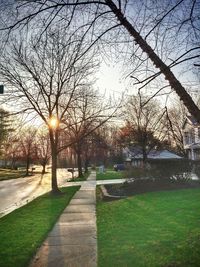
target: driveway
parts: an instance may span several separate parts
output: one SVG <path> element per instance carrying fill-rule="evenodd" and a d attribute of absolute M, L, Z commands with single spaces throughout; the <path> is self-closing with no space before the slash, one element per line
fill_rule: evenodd
<path fill-rule="evenodd" d="M 24 205 L 35 198 L 51 190 L 51 182 L 50 173 L 49 173 L 42 176 L 39 174 L 33 176 L 15 179 L 0 181 L 0 217 L 4 216 L 12 211 L 17 208 Z M 71 177 L 71 173 L 68 172 L 67 169 L 58 169 L 58 185 L 61 186 L 66 185 L 67 180 Z M 72 183 L 67 183 L 70 184 Z"/>

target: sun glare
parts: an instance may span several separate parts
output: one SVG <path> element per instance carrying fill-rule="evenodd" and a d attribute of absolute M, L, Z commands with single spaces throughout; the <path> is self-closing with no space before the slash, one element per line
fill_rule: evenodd
<path fill-rule="evenodd" d="M 56 128 L 58 127 L 59 123 L 58 119 L 54 117 L 51 117 L 49 120 L 49 125 L 50 127 L 55 129 Z"/>

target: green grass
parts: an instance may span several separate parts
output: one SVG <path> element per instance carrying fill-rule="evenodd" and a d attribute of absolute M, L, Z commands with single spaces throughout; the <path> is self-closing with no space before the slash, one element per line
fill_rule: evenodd
<path fill-rule="evenodd" d="M 0 267 L 23 267 L 28 266 L 29 261 L 35 253 L 37 249 L 50 231 L 61 213 L 67 205 L 72 197 L 79 187 L 62 188 L 61 190 L 65 193 L 58 196 L 54 196 L 49 193 L 39 197 L 25 206 L 20 208 L 16 210 L 4 217 L 0 219 Z"/>
<path fill-rule="evenodd" d="M 72 179 L 69 179 L 68 182 L 74 182 L 83 181 L 87 180 L 87 179 L 91 173 L 92 172 L 86 172 L 88 173 L 84 173 L 82 177 L 76 177 Z"/>
<path fill-rule="evenodd" d="M 99 267 L 108 267 L 112 266 L 133 267 L 196 267 L 200 265 L 200 189 L 185 189 L 187 190 L 169 191 L 158 192 L 143 194 L 117 201 L 109 202 L 98 202 L 97 207 L 98 243 L 98 255 Z"/>
<path fill-rule="evenodd" d="M 12 179 L 21 178 L 19 177 L 24 177 L 25 175 L 25 171 L 23 170 L 18 170 L 4 169 L 0 168 L 0 181 L 3 180 Z"/>
<path fill-rule="evenodd" d="M 113 170 L 109 170 L 109 169 L 107 170 L 103 173 L 97 172 L 96 179 L 97 180 L 104 180 L 115 179 L 119 179 L 124 178 L 124 173 L 123 171 L 119 171 L 117 172 Z"/>

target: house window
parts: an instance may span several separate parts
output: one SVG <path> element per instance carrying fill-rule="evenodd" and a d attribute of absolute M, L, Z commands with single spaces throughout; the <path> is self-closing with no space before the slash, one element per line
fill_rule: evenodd
<path fill-rule="evenodd" d="M 188 158 L 191 159 L 192 159 L 191 150 L 188 150 Z"/>
<path fill-rule="evenodd" d="M 188 132 L 185 132 L 184 134 L 185 144 L 189 144 L 189 137 Z"/>
<path fill-rule="evenodd" d="M 198 140 L 200 140 L 200 127 L 198 127 Z"/>
<path fill-rule="evenodd" d="M 193 128 L 191 131 L 191 143 L 195 143 L 195 132 Z"/>
<path fill-rule="evenodd" d="M 196 149 L 198 150 L 195 150 L 195 158 L 196 160 L 200 160 L 200 149 Z"/>

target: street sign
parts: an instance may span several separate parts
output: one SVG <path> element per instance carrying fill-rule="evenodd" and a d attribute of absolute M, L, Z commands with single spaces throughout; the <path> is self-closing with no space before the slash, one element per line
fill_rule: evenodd
<path fill-rule="evenodd" d="M 0 85 L 0 94 L 3 94 L 4 92 L 4 86 L 2 85 Z"/>

